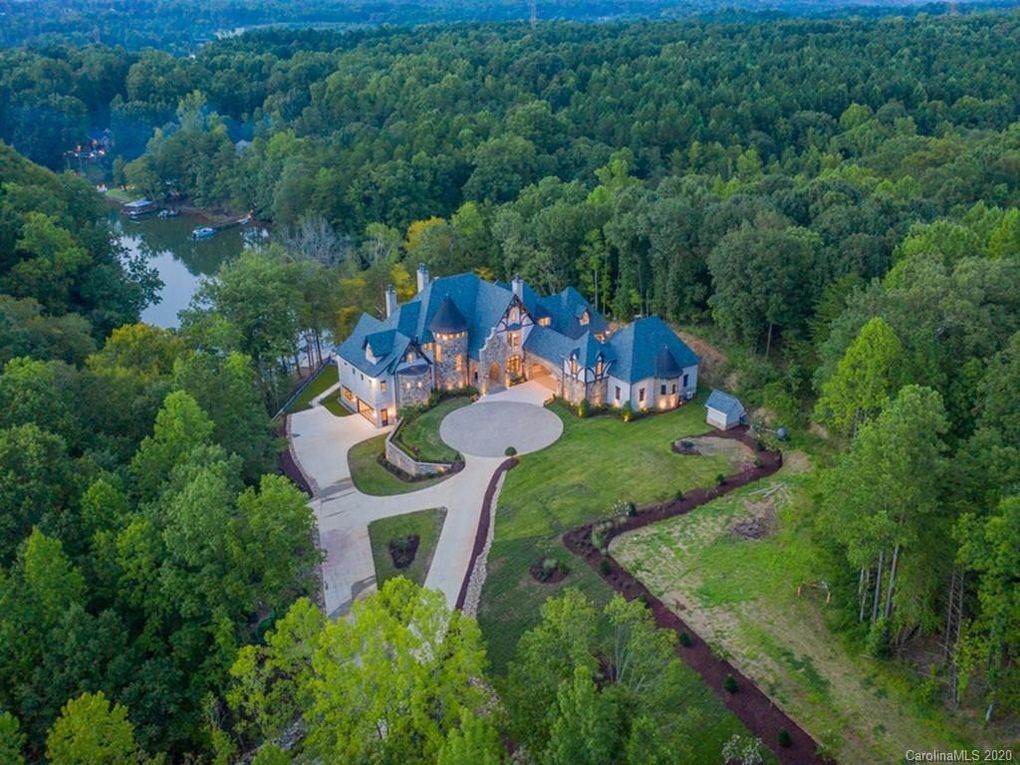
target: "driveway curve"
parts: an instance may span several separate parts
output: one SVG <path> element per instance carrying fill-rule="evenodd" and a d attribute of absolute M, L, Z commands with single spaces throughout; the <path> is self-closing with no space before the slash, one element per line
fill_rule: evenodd
<path fill-rule="evenodd" d="M 539 450 L 555 442 L 562 434 L 563 424 L 560 418 L 551 411 L 532 404 L 515 401 L 482 401 L 452 412 L 440 423 L 440 437 L 448 445 L 466 455 L 481 457 L 503 457 L 508 447 L 513 447 L 519 455 Z"/>

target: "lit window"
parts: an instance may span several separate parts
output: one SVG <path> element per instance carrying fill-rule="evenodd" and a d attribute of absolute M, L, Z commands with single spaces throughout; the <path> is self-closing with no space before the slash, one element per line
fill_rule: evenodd
<path fill-rule="evenodd" d="M 576 358 L 572 357 L 570 361 L 570 370 L 572 375 L 576 376 L 578 372 L 578 366 Z"/>
<path fill-rule="evenodd" d="M 539 325 L 542 326 L 547 327 L 551 325 L 551 317 L 542 317 L 539 321 Z"/>
<path fill-rule="evenodd" d="M 511 309 L 510 316 L 510 323 L 517 323 L 520 318 L 520 314 L 519 309 L 516 305 Z"/>
<path fill-rule="evenodd" d="M 415 355 L 413 351 L 409 351 L 407 355 L 407 362 L 412 364 L 415 360 Z"/>
<path fill-rule="evenodd" d="M 464 365 L 464 358 L 463 354 L 458 354 L 455 358 L 455 368 L 457 372 L 462 372 Z"/>
<path fill-rule="evenodd" d="M 603 361 L 601 357 L 597 360 L 596 367 L 596 376 L 601 377 L 603 373 Z"/>
<path fill-rule="evenodd" d="M 434 352 L 435 356 L 435 361 L 438 362 L 442 360 L 442 346 L 437 344 L 436 343 Z"/>

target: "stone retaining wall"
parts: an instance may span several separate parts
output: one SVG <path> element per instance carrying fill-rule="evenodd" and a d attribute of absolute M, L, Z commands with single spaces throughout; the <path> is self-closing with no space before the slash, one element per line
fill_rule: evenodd
<path fill-rule="evenodd" d="M 392 465 L 412 478 L 421 478 L 442 475 L 453 471 L 454 464 L 446 463 L 418 462 L 394 443 L 393 439 L 396 429 L 387 436 L 385 443 L 385 459 Z"/>

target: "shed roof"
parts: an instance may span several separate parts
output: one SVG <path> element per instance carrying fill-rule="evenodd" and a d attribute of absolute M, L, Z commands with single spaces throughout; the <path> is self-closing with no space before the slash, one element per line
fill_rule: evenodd
<path fill-rule="evenodd" d="M 737 398 L 729 394 L 714 388 L 705 404 L 706 408 L 711 408 L 724 414 L 729 420 L 739 420 L 746 414 L 746 410 Z"/>

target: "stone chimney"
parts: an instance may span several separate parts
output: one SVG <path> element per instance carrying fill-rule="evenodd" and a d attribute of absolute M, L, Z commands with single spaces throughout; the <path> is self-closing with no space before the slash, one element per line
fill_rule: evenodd
<path fill-rule="evenodd" d="M 427 266 L 423 263 L 419 263 L 417 270 L 417 288 L 419 293 L 425 289 L 428 285 L 430 280 L 429 272 Z"/>
<path fill-rule="evenodd" d="M 397 307 L 397 294 L 394 286 L 391 284 L 386 287 L 385 295 L 386 313 L 386 317 L 391 316 Z"/>
<path fill-rule="evenodd" d="M 515 275 L 512 280 L 512 292 L 519 300 L 523 301 L 523 281 L 519 275 Z"/>

